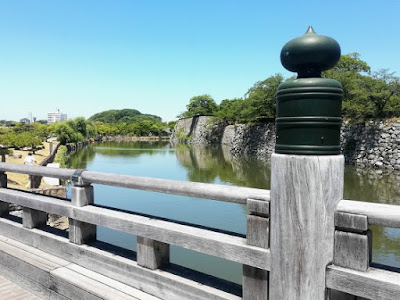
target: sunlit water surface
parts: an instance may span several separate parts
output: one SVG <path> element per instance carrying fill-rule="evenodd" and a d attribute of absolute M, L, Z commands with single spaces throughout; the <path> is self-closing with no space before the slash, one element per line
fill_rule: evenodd
<path fill-rule="evenodd" d="M 227 149 L 216 147 L 209 148 L 181 145 L 174 147 L 164 142 L 147 143 L 143 142 L 108 142 L 94 144 L 71 155 L 68 161 L 68 167 L 85 169 L 93 171 L 179 180 L 243 186 L 270 189 L 270 167 L 268 162 L 251 157 L 233 158 Z M 97 204 L 170 219 L 221 229 L 246 235 L 246 207 L 243 205 L 200 199 L 98 185 L 95 185 L 95 203 Z M 373 170 L 361 170 L 348 166 L 345 170 L 345 199 L 384 203 L 400 204 L 400 173 L 380 174 Z M 241 265 L 181 248 L 171 246 L 171 262 L 235 282 L 240 284 L 242 274 Z M 400 268 L 400 230 L 373 226 L 373 261 Z M 99 240 L 136 251 L 136 237 L 128 234 L 100 227 L 97 232 Z"/>

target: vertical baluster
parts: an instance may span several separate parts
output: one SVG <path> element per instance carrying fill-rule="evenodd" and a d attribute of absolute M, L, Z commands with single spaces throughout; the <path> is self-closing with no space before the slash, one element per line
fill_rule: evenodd
<path fill-rule="evenodd" d="M 81 173 L 85 170 L 77 170 L 74 174 L 71 179 L 73 186 L 71 189 L 71 203 L 76 206 L 80 207 L 93 204 L 94 200 L 94 195 L 93 186 L 89 184 L 84 183 L 81 177 Z M 69 238 L 70 242 L 80 245 L 96 239 L 96 225 L 83 222 L 70 218 L 69 219 Z"/>
<path fill-rule="evenodd" d="M 7 215 L 9 212 L 9 204 L 5 202 L 1 201 L 0 202 L 0 216 Z M 0 188 L 7 188 L 7 174 L 4 172 L 0 172 Z"/>
<path fill-rule="evenodd" d="M 333 262 L 335 265 L 360 271 L 367 271 L 371 262 L 372 254 L 372 232 L 368 228 L 368 223 L 367 216 L 340 212 L 335 212 L 335 239 L 334 258 Z M 360 300 L 365 298 L 358 297 L 337 291 L 331 291 L 331 300 Z"/>
<path fill-rule="evenodd" d="M 269 202 L 251 199 L 248 199 L 247 203 L 247 207 L 249 211 L 249 215 L 247 217 L 247 243 L 250 245 L 265 248 L 269 248 Z M 268 299 L 268 283 L 269 276 L 268 271 L 245 265 L 243 265 L 243 300 L 264 300 Z"/>
<path fill-rule="evenodd" d="M 138 236 L 137 239 L 137 261 L 138 265 L 145 267 L 152 270 L 160 268 L 163 265 L 169 263 L 170 245 L 165 243 L 146 238 Z"/>

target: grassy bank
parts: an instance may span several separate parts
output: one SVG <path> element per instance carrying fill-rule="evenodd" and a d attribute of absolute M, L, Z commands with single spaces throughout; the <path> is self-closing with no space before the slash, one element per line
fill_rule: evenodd
<path fill-rule="evenodd" d="M 29 181 L 29 176 L 25 174 L 13 173 L 7 172 L 8 180 L 8 186 L 11 188 L 27 190 L 28 189 L 26 186 Z M 9 163 L 20 164 L 24 164 L 24 160 L 30 151 L 26 150 L 12 150 L 13 154 L 11 155 L 6 155 L 6 162 Z M 43 143 L 44 147 L 43 149 L 35 151 L 34 157 L 37 161 L 35 165 L 39 165 L 45 158 L 49 156 L 50 153 L 49 148 L 49 143 Z"/>

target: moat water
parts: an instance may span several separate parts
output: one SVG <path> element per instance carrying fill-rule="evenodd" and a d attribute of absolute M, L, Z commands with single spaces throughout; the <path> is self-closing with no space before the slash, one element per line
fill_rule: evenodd
<path fill-rule="evenodd" d="M 182 145 L 172 146 L 166 142 L 106 142 L 94 144 L 69 156 L 68 168 L 81 168 L 94 171 L 149 177 L 252 187 L 270 189 L 270 167 L 268 161 L 250 157 L 235 158 L 230 155 L 229 150 L 219 147 L 201 147 Z M 95 185 L 95 203 L 97 204 L 170 219 L 231 231 L 246 235 L 246 207 L 243 205 L 142 191 L 98 185 Z M 345 175 L 344 199 L 394 204 L 400 205 L 400 173 L 382 173 L 375 170 L 358 169 L 346 165 Z M 170 262 L 241 284 L 241 265 L 192 251 L 172 246 Z M 400 268 L 400 230 L 384 227 L 372 226 L 373 236 L 373 261 L 378 263 Z M 128 234 L 98 227 L 98 240 L 136 251 L 136 237 Z"/>

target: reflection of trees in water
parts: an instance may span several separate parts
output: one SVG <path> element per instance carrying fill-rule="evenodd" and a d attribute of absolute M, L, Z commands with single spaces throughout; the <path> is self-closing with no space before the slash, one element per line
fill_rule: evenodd
<path fill-rule="evenodd" d="M 358 169 L 354 167 L 348 166 L 345 169 L 344 198 L 347 199 L 365 201 L 400 205 L 400 172 L 383 173 L 379 170 L 369 169 Z"/>
<path fill-rule="evenodd" d="M 73 168 L 86 169 L 87 167 L 87 163 L 93 160 L 95 156 L 95 150 L 93 146 L 92 145 L 88 145 L 88 146 L 81 149 L 75 152 L 71 153 L 67 160 L 66 166 L 67 164 L 68 168 Z"/>
<path fill-rule="evenodd" d="M 95 151 L 100 154 L 110 156 L 114 156 L 135 157 L 146 154 L 151 155 L 157 154 L 158 155 L 167 155 L 171 151 L 169 146 L 169 142 L 156 141 L 154 142 L 132 142 L 128 141 L 126 142 L 105 142 L 99 143 L 95 145 L 96 147 Z"/>
<path fill-rule="evenodd" d="M 366 169 L 358 169 L 354 167 L 348 166 L 345 169 L 345 177 L 344 198 L 347 199 L 370 202 L 392 204 L 400 205 L 400 172 L 382 173 L 382 170 Z M 373 233 L 372 241 L 373 247 L 373 262 L 400 268 L 400 229 L 396 229 L 379 226 L 370 226 Z"/>
<path fill-rule="evenodd" d="M 186 145 L 177 145 L 176 152 L 177 157 L 182 166 L 186 168 L 188 172 L 188 179 L 192 181 L 213 183 L 218 180 L 236 185 L 261 188 L 269 188 L 270 168 L 268 164 L 259 160 L 254 157 L 248 157 L 236 158 L 232 157 L 227 149 L 219 147 L 194 147 Z"/>
<path fill-rule="evenodd" d="M 400 268 L 400 229 L 391 228 L 379 226 L 369 226 L 373 233 L 372 236 L 373 262 L 394 267 Z"/>
<path fill-rule="evenodd" d="M 158 149 L 167 148 L 170 144 L 169 142 L 163 141 L 145 141 L 147 142 L 139 141 L 122 141 L 118 142 L 112 141 L 103 141 L 105 142 L 101 142 L 94 144 L 99 147 L 116 148 L 124 148 L 131 149 L 129 148 L 142 149 Z"/>

